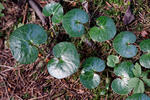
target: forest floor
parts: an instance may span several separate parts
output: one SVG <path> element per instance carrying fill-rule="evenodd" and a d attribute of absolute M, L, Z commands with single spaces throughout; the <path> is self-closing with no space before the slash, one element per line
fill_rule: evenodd
<path fill-rule="evenodd" d="M 81 56 L 81 62 L 83 62 L 87 57 L 94 56 L 100 57 L 101 59 L 106 60 L 108 55 L 113 54 L 119 55 L 113 50 L 112 44 L 112 40 L 101 43 L 90 41 L 92 44 L 92 48 L 88 43 L 81 40 L 81 38 L 71 38 L 67 35 L 63 29 L 61 24 L 55 28 L 55 32 L 49 29 L 50 24 L 49 18 L 46 18 L 47 23 L 42 25 L 42 22 L 36 14 L 35 12 L 30 6 L 26 0 L 1 0 L 2 5 L 3 3 L 4 9 L 2 12 L 5 15 L 2 17 L 0 17 L 0 100 L 77 100 L 86 100 L 90 99 L 97 100 L 125 100 L 127 96 L 121 95 L 121 96 L 117 94 L 112 91 L 111 86 L 108 87 L 111 89 L 107 90 L 105 88 L 105 80 L 108 76 L 111 81 L 117 77 L 113 73 L 108 72 L 113 72 L 113 68 L 106 67 L 105 71 L 98 74 L 101 76 L 101 83 L 97 88 L 90 90 L 83 87 L 79 80 L 80 68 L 78 72 L 67 78 L 59 80 L 49 75 L 46 65 L 47 63 L 53 56 L 51 52 L 54 45 L 62 41 L 70 41 L 75 44 L 77 49 Z M 125 3 L 129 0 L 86 0 L 89 2 L 84 5 L 80 1 L 82 0 L 76 0 L 72 1 L 68 0 L 54 0 L 61 3 L 64 8 L 65 13 L 71 9 L 75 8 L 79 8 L 86 9 L 91 17 L 91 20 L 96 20 L 98 17 L 103 15 L 108 16 L 114 19 L 117 29 L 117 33 L 124 31 L 130 31 L 134 33 L 137 37 L 137 44 L 143 40 L 150 38 L 150 0 L 133 0 L 131 7 L 134 17 L 133 21 L 126 25 L 124 24 L 127 22 L 123 22 L 123 18 L 125 14 L 128 7 L 129 6 Z M 47 45 L 41 45 L 41 49 L 42 48 L 47 51 L 48 55 L 46 60 L 42 60 L 43 56 L 39 55 L 39 56 L 35 63 L 27 65 L 18 64 L 12 56 L 10 51 L 8 42 L 10 34 L 17 28 L 28 23 L 33 23 L 38 24 L 44 27 L 47 32 L 49 37 Z M 130 59 L 121 58 L 121 61 L 128 60 L 134 63 L 138 60 L 141 54 L 139 51 L 136 56 Z M 53 1 L 51 0 L 35 0 L 40 6 L 41 8 L 49 2 Z M 146 87 L 145 94 L 150 95 L 150 88 Z M 92 22 L 89 27 L 92 27 L 96 22 Z M 143 72 L 148 69 L 142 68 Z M 131 95 L 132 93 L 128 94 Z"/>

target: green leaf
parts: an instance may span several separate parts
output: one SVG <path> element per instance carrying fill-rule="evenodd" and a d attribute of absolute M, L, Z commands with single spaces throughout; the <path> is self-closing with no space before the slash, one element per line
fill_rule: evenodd
<path fill-rule="evenodd" d="M 88 71 L 92 70 L 98 72 L 100 72 L 104 70 L 105 69 L 105 65 L 104 61 L 99 58 L 95 57 L 89 57 L 89 58 L 85 60 L 85 62 L 81 65 L 83 66 L 83 70 Z"/>
<path fill-rule="evenodd" d="M 0 17 L 3 17 L 5 15 L 2 13 L 0 13 Z"/>
<path fill-rule="evenodd" d="M 119 63 L 119 57 L 114 55 L 109 55 L 107 58 L 107 65 L 110 67 L 115 67 L 116 64 Z"/>
<path fill-rule="evenodd" d="M 58 44 L 53 48 L 53 52 L 54 58 L 49 61 L 47 67 L 49 74 L 58 79 L 66 78 L 67 77 L 71 75 L 76 72 L 79 66 L 80 62 L 79 55 L 74 45 L 74 44 L 67 42 L 62 42 Z"/>
<path fill-rule="evenodd" d="M 150 79 L 146 78 L 141 79 L 143 80 L 146 85 L 150 87 Z"/>
<path fill-rule="evenodd" d="M 132 68 L 133 70 L 134 65 L 130 62 L 123 62 L 120 64 L 116 67 L 115 66 L 114 72 L 116 75 L 122 77 L 120 78 L 122 79 L 118 78 L 114 80 L 113 81 L 111 87 L 112 85 L 112 90 L 117 93 L 123 95 L 128 94 L 131 90 L 132 89 L 128 87 L 128 83 L 129 79 L 133 77 Z"/>
<path fill-rule="evenodd" d="M 37 59 L 38 55 L 38 49 L 33 45 L 38 45 L 46 42 L 47 38 L 47 35 L 43 28 L 38 25 L 34 24 L 27 24 L 23 26 L 16 29 L 11 35 L 9 39 L 10 50 L 11 50 L 13 56 L 19 63 L 24 64 L 28 64 L 32 63 Z"/>
<path fill-rule="evenodd" d="M 63 23 L 63 26 L 65 30 L 69 35 L 69 36 L 74 37 L 79 37 L 85 33 L 85 29 L 83 24 L 87 23 L 89 19 L 89 18 L 88 14 L 84 11 L 80 9 L 74 9 L 68 12 L 68 13 L 64 15 L 62 25 Z"/>
<path fill-rule="evenodd" d="M 59 23 L 62 21 L 63 15 L 63 7 L 58 3 L 53 2 L 49 4 L 48 3 L 45 7 L 44 5 L 43 12 L 43 13 L 45 16 L 49 16 L 53 15 L 52 20 L 52 21 L 54 24 Z"/>
<path fill-rule="evenodd" d="M 129 79 L 125 78 L 123 80 L 118 78 L 114 80 L 113 81 L 111 85 L 112 89 L 115 93 L 122 95 L 125 95 L 129 93 L 131 90 L 132 89 L 128 87 L 128 80 Z"/>
<path fill-rule="evenodd" d="M 150 79 L 148 79 L 148 73 L 150 73 L 150 71 L 145 71 L 147 72 L 143 72 L 141 76 L 143 81 L 145 81 L 143 82 L 147 84 L 146 85 L 150 87 Z"/>
<path fill-rule="evenodd" d="M 142 81 L 138 78 L 134 77 L 136 78 L 131 78 L 128 83 L 129 88 L 133 88 L 134 90 L 133 89 L 134 94 L 137 93 L 144 93 L 145 90 L 143 81 Z"/>
<path fill-rule="evenodd" d="M 125 32 L 122 32 L 116 36 L 113 42 L 113 44 L 115 51 L 123 57 L 128 58 L 130 58 L 136 55 L 138 50 L 137 50 L 136 46 L 132 45 L 132 42 L 133 44 L 136 40 L 136 37 L 133 33 L 128 31 L 123 31 Z"/>
<path fill-rule="evenodd" d="M 99 75 L 96 74 L 92 71 L 86 71 L 82 70 L 80 77 L 80 81 L 83 85 L 84 86 L 89 89 L 91 89 L 95 88 L 99 85 L 100 81 L 100 79 Z"/>
<path fill-rule="evenodd" d="M 142 72 L 141 69 L 141 67 L 137 62 L 134 67 L 133 72 L 136 77 L 140 77 Z"/>
<path fill-rule="evenodd" d="M 143 54 L 140 58 L 140 63 L 142 66 L 146 68 L 150 68 L 150 53 L 146 54 Z"/>
<path fill-rule="evenodd" d="M 94 26 L 94 27 L 90 29 L 89 34 L 92 39 L 92 40 L 96 41 L 101 42 L 112 39 L 115 35 L 116 33 L 116 27 L 114 21 L 110 18 L 106 16 L 102 16 L 98 18 L 97 18 L 96 22 L 97 22 L 98 27 Z"/>
<path fill-rule="evenodd" d="M 140 63 L 143 67 L 148 68 L 150 68 L 150 62 L 149 64 L 150 60 L 150 39 L 146 39 L 148 40 L 144 40 L 140 43 L 140 47 L 143 52 L 147 52 L 147 54 L 143 54 L 140 58 Z"/>
<path fill-rule="evenodd" d="M 118 76 L 123 77 L 121 78 L 126 78 L 130 79 L 131 78 L 134 76 L 132 71 L 134 67 L 134 66 L 131 62 L 125 61 L 127 62 L 123 62 L 116 67 L 114 69 L 114 73 Z"/>
<path fill-rule="evenodd" d="M 140 47 L 143 52 L 150 52 L 150 39 L 146 39 L 148 40 L 144 40 L 140 43 Z"/>
<path fill-rule="evenodd" d="M 3 17 L 4 15 L 2 12 L 3 9 L 5 9 L 2 3 L 0 3 L 0 17 Z M 1 21 L 0 20 L 0 22 L 1 22 Z"/>
<path fill-rule="evenodd" d="M 133 95 L 128 97 L 126 100 L 150 100 L 150 97 L 145 94 L 141 93 L 136 93 L 138 94 L 133 94 Z"/>
<path fill-rule="evenodd" d="M 4 8 L 3 4 L 1 2 L 0 4 L 0 10 L 1 12 Z"/>

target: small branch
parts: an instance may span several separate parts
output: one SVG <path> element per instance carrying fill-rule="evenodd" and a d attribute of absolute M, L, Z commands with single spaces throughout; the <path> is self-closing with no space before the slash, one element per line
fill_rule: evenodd
<path fill-rule="evenodd" d="M 5 70 L 0 72 L 0 74 L 4 73 L 13 69 L 7 69 Z"/>
<path fill-rule="evenodd" d="M 44 95 L 44 96 L 32 98 L 28 100 L 35 100 L 44 98 L 48 96 L 49 95 Z"/>
<path fill-rule="evenodd" d="M 28 3 L 26 3 L 24 12 L 23 15 L 24 13 L 22 23 L 24 24 L 26 18 L 28 6 Z"/>
<path fill-rule="evenodd" d="M 15 69 L 12 67 L 4 65 L 0 65 L 0 67 L 11 69 Z"/>
<path fill-rule="evenodd" d="M 22 98 L 17 95 L 14 95 L 20 100 L 24 100 Z"/>
<path fill-rule="evenodd" d="M 41 20 L 43 25 L 47 24 L 46 23 L 44 15 L 43 16 L 42 12 L 39 7 L 34 0 L 30 0 L 28 1 L 30 5 L 35 11 L 38 16 Z"/>

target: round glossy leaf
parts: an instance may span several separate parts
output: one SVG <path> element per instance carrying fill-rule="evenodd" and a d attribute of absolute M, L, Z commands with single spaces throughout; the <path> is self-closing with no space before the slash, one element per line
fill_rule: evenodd
<path fill-rule="evenodd" d="M 52 20 L 53 23 L 60 23 L 63 17 L 63 7 L 58 3 L 53 2 L 49 4 L 48 3 L 45 7 L 44 5 L 43 12 L 43 13 L 45 16 L 49 16 L 53 15 Z"/>
<path fill-rule="evenodd" d="M 129 58 L 130 58 L 136 55 L 137 54 L 137 50 L 136 46 L 132 45 L 132 42 L 133 44 L 136 40 L 136 37 L 132 32 L 126 31 L 125 32 L 121 32 L 121 33 L 117 35 L 113 42 L 114 49 L 115 49 L 117 53 L 119 53 L 122 57 Z"/>
<path fill-rule="evenodd" d="M 105 65 L 104 61 L 99 58 L 95 57 L 90 57 L 86 59 L 82 66 L 83 66 L 84 69 L 83 70 L 87 71 L 94 70 L 92 71 L 100 72 L 104 70 L 105 69 Z"/>
<path fill-rule="evenodd" d="M 74 44 L 67 42 L 62 42 L 58 44 L 53 48 L 53 52 L 54 58 L 49 61 L 47 66 L 48 70 L 48 71 L 50 74 L 51 75 L 56 78 L 61 79 L 69 76 L 76 72 L 79 66 L 80 62 L 79 56 L 75 47 Z"/>
<path fill-rule="evenodd" d="M 38 45 L 46 42 L 47 38 L 47 35 L 43 28 L 38 25 L 34 24 L 27 24 L 25 25 L 21 27 L 20 27 L 13 32 L 10 37 L 9 40 L 10 49 L 14 58 L 20 63 L 23 64 L 28 64 L 32 63 L 37 59 L 38 55 L 38 49 L 34 46 L 33 45 L 33 44 Z"/>
<path fill-rule="evenodd" d="M 128 79 L 133 77 L 134 76 L 132 70 L 134 67 L 134 65 L 130 62 L 126 61 L 128 62 L 123 62 L 116 67 L 115 66 L 114 73 L 118 76 L 119 76 L 123 78 L 128 78 Z"/>
<path fill-rule="evenodd" d="M 64 14 L 63 21 L 63 26 L 66 32 L 72 37 L 79 37 L 83 34 L 85 33 L 85 29 L 83 24 L 87 23 L 89 18 L 88 14 L 84 11 L 80 9 L 74 9 L 70 11 L 65 15 Z"/>
<path fill-rule="evenodd" d="M 119 63 L 119 57 L 114 55 L 109 55 L 107 59 L 107 65 L 110 67 L 115 67 L 116 64 Z"/>
<path fill-rule="evenodd" d="M 100 79 L 99 75 L 96 74 L 92 71 L 85 72 L 84 69 L 81 73 L 80 77 L 80 81 L 83 85 L 84 86 L 89 89 L 91 89 L 95 88 L 99 85 L 100 81 Z"/>
<path fill-rule="evenodd" d="M 131 90 L 132 89 L 128 87 L 128 79 L 127 78 L 121 79 L 118 78 L 114 80 L 113 81 L 111 85 L 112 89 L 115 93 L 122 95 L 125 95 L 129 93 Z"/>
<path fill-rule="evenodd" d="M 148 68 L 150 68 L 150 53 L 146 54 L 145 54 L 140 57 L 140 63 L 143 67 Z"/>
<path fill-rule="evenodd" d="M 106 16 L 102 16 L 98 18 L 97 18 L 96 22 L 97 22 L 98 27 L 94 26 L 96 27 L 91 28 L 89 34 L 92 39 L 92 40 L 96 41 L 101 42 L 112 39 L 115 35 L 116 33 L 116 27 L 114 21 L 110 18 Z"/>
<path fill-rule="evenodd" d="M 126 100 L 150 100 L 150 97 L 145 94 L 139 93 L 135 94 L 133 94 L 133 95 L 128 97 Z"/>
<path fill-rule="evenodd" d="M 144 40 L 140 43 L 140 47 L 143 52 L 150 52 L 150 39 L 146 39 L 148 40 Z"/>

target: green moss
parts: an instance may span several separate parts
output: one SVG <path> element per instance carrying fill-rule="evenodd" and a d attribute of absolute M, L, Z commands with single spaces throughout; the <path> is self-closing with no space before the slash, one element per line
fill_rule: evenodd
<path fill-rule="evenodd" d="M 25 99 L 29 99 L 30 97 L 29 93 L 25 93 L 22 98 Z"/>

